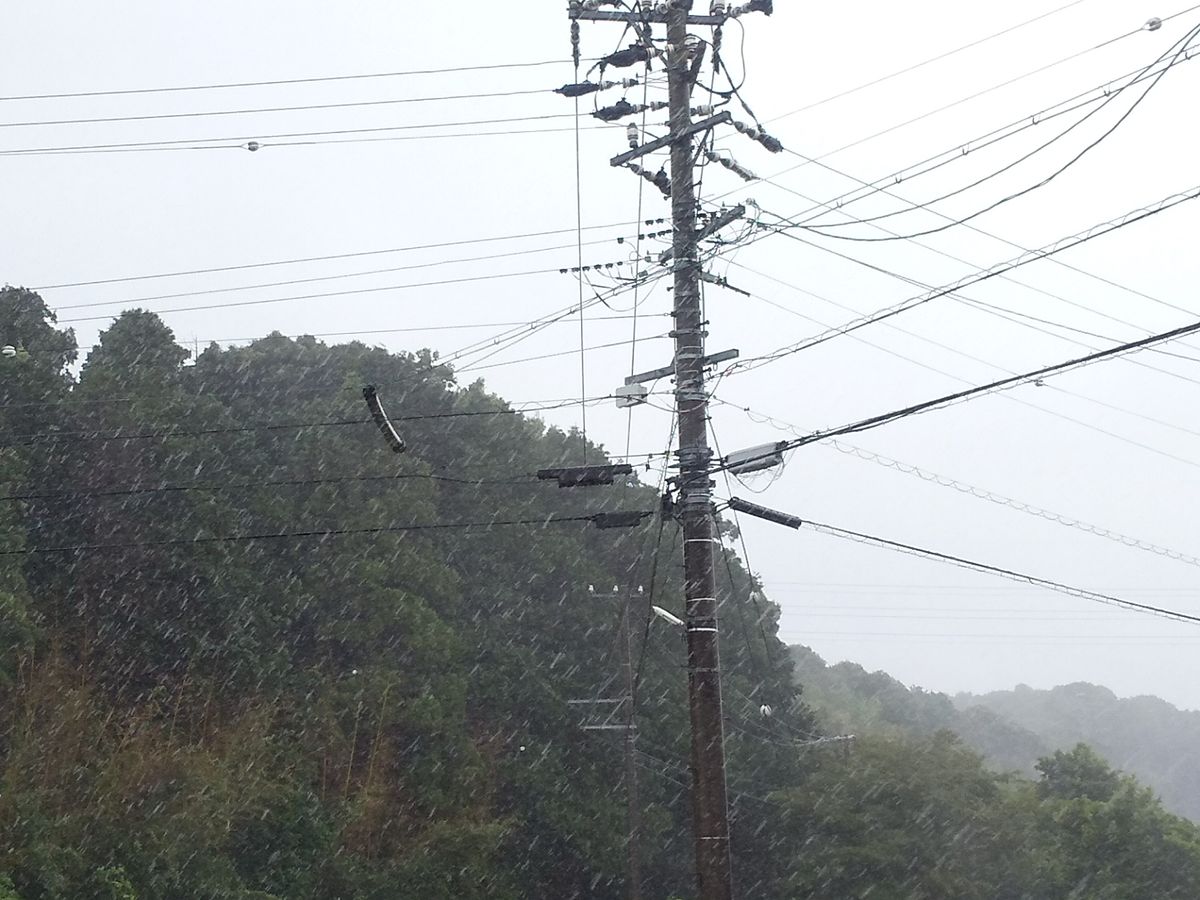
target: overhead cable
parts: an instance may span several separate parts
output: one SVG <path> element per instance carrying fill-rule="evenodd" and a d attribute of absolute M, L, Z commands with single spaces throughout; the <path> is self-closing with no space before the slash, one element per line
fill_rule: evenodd
<path fill-rule="evenodd" d="M 823 98 L 770 119 L 768 123 L 775 122 L 799 113 L 804 112 L 864 90 L 986 43 L 1065 11 L 1079 5 L 1086 0 L 1073 0 L 1071 2 L 986 36 L 893 72 Z"/>
<path fill-rule="evenodd" d="M 1108 594 L 1075 587 L 1066 584 L 1013 570 L 896 541 L 815 521 L 805 520 L 803 526 L 832 536 L 889 549 L 971 570 L 993 575 L 1047 589 L 1081 599 L 1189 623 L 1200 624 L 1200 616 L 1163 607 L 1128 600 Z"/>
<path fill-rule="evenodd" d="M 138 122 L 154 120 L 195 118 L 251 114 L 323 110 L 387 106 L 411 103 L 488 99 L 550 93 L 544 88 L 526 90 L 389 99 L 318 104 L 184 112 L 89 118 L 14 122 L 0 122 L 0 128 L 33 127 L 90 124 L 105 124 L 121 122 Z"/>
<path fill-rule="evenodd" d="M 794 449 L 818 441 L 841 435 L 863 432 L 914 415 L 1027 383 L 1049 376 L 1080 368 L 1122 354 L 1131 352 L 1200 331 L 1200 321 L 1135 341 L 1115 346 L 1093 353 L 935 398 L 825 431 L 820 431 L 786 442 L 785 450 Z"/>
<path fill-rule="evenodd" d="M 475 65 L 382 72 L 253 81 L 215 83 L 194 85 L 52 93 L 0 96 L 0 102 L 16 101 L 79 98 L 88 98 L 142 94 L 184 92 L 347 81 L 493 70 L 528 68 L 564 64 L 566 60 L 542 60 L 538 61 Z"/>
<path fill-rule="evenodd" d="M 431 249 L 439 249 L 481 243 L 490 243 L 575 233 L 576 227 L 564 228 L 515 234 L 463 239 L 389 248 L 277 260 L 264 262 L 219 266 L 195 269 L 115 277 L 82 281 L 35 286 L 29 290 L 41 291 L 197 275 L 354 258 Z M 583 230 L 589 231 L 628 227 L 631 223 L 622 223 L 583 226 Z"/>
<path fill-rule="evenodd" d="M 885 320 L 971 285 L 983 282 L 1037 260 L 1047 258 L 1157 214 L 1200 196 L 1200 186 L 1197 186 L 1081 232 L 978 272 L 965 276 L 957 281 L 868 315 L 835 329 L 753 359 L 733 364 L 726 371 L 744 371 L 812 347 L 836 337 Z M 785 229 L 776 232 L 794 238 Z"/>

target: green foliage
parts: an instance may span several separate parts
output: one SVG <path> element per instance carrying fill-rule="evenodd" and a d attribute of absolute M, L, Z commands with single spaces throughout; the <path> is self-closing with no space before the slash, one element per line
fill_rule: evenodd
<path fill-rule="evenodd" d="M 24 439 L 0 448 L 0 489 L 30 498 L 0 506 L 0 548 L 77 548 L 0 558 L 0 900 L 325 900 L 584 898 L 624 897 L 625 815 L 619 743 L 582 730 L 572 699 L 603 694 L 612 676 L 613 607 L 587 594 L 587 585 L 646 584 L 658 536 L 655 526 L 614 533 L 577 525 L 393 531 L 397 526 L 531 519 L 657 506 L 658 497 L 634 478 L 614 489 L 563 491 L 518 476 L 580 458 L 582 437 L 515 414 L 480 382 L 461 387 L 435 356 L 272 336 L 240 349 L 208 348 L 190 367 L 168 328 L 149 312 L 124 313 L 102 334 L 74 382 L 68 370 L 76 349 L 34 293 L 0 291 L 0 337 L 27 350 L 0 382 L 0 426 Z M 1044 787 L 1000 778 L 940 729 L 955 712 L 940 696 L 910 693 L 860 671 L 844 670 L 845 698 L 872 694 L 855 714 L 896 731 L 913 724 L 930 734 L 910 742 L 894 735 L 863 740 L 847 755 L 797 752 L 792 739 L 820 730 L 792 680 L 792 664 L 775 635 L 778 609 L 751 601 L 754 581 L 734 557 L 720 579 L 729 730 L 728 757 L 739 878 L 753 897 L 1060 898 L 1102 860 L 1083 897 L 1116 897 L 1141 877 L 1164 897 L 1187 896 L 1200 854 L 1192 827 L 1163 813 L 1149 794 L 1125 778 L 1105 797 L 1087 786 L 1106 777 L 1078 759 L 1047 761 Z M 686 683 L 678 634 L 641 626 L 647 644 L 639 684 L 646 897 L 692 896 L 689 796 Z M 364 414 L 361 387 L 378 384 L 411 449 L 393 456 Z M 679 597 L 678 536 L 668 525 L 659 548 L 655 599 Z M 291 536 L 330 530 L 365 534 Z"/>

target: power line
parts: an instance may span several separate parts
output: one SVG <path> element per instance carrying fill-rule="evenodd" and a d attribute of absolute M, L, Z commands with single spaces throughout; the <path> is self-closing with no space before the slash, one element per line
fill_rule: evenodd
<path fill-rule="evenodd" d="M 958 54 L 1048 18 L 1080 4 L 1086 0 L 1071 0 L 1073 1 L 984 37 L 898 70 L 808 104 L 768 120 L 769 124 L 845 97 Z"/>
<path fill-rule="evenodd" d="M 1076 266 L 1057 257 L 1051 257 L 1052 264 L 1176 311 L 1190 313 L 1187 309 Z M 1062 296 L 1011 277 L 1004 275 L 1006 281 L 1117 323 L 1142 330 L 1150 331 L 1127 320 L 1094 309 Z M 824 162 L 817 162 L 821 167 L 833 173 L 911 205 L 917 206 L 894 192 L 862 180 Z M 814 204 L 813 209 L 820 207 L 840 212 L 847 218 L 851 217 L 832 201 L 821 203 L 789 187 L 764 179 L 768 183 Z M 910 237 L 909 241 L 915 245 L 936 254 L 979 270 L 979 265 L 948 252 Z M 1025 246 L 968 223 L 963 223 L 968 230 L 1010 246 L 1022 252 L 1031 252 Z M 957 220 L 929 206 L 925 206 L 926 211 L 948 222 Z M 897 233 L 875 224 L 877 229 L 893 235 Z M 810 245 L 831 253 L 830 249 L 815 243 Z M 1100 335 L 1088 335 L 1108 339 Z"/>
<path fill-rule="evenodd" d="M 119 305 L 129 306 L 156 301 L 235 292 L 322 282 L 443 266 L 528 256 L 575 248 L 575 243 L 508 251 L 462 258 L 440 260 L 352 272 L 217 288 L 212 288 L 130 298 L 118 300 L 55 305 L 56 311 Z M 609 244 L 611 239 L 606 238 L 585 242 L 588 247 Z"/>
<path fill-rule="evenodd" d="M 207 304 L 179 307 L 154 311 L 160 316 L 184 312 L 252 306 L 317 299 L 442 286 L 512 278 L 526 277 L 559 273 L 560 269 L 552 268 L 514 272 L 506 272 L 414 283 L 343 290 L 311 294 L 238 301 L 220 304 Z M 93 321 L 101 321 L 115 318 L 118 314 L 60 319 L 59 324 L 68 324 Z"/>
<path fill-rule="evenodd" d="M 564 64 L 567 60 L 544 60 L 540 61 L 490 64 L 413 70 L 309 77 L 255 81 L 230 82 L 195 85 L 71 92 L 0 96 L 0 102 L 15 101 L 78 98 L 88 98 L 156 93 L 168 93 L 333 82 L 492 70 L 528 68 Z"/>
<path fill-rule="evenodd" d="M 1150 83 L 1123 114 L 1104 132 L 1086 145 L 1065 163 L 1037 182 L 1003 197 L 977 210 L 941 225 L 904 235 L 890 235 L 883 237 L 867 237 L 829 234 L 827 229 L 874 222 L 926 208 L 929 204 L 942 201 L 979 185 L 1006 172 L 1062 138 L 1072 130 L 1099 112 L 1123 92 L 1128 85 L 1122 87 L 1103 101 L 1101 105 L 1078 120 L 1058 135 L 1011 163 L 965 186 L 921 204 L 914 204 L 910 208 L 850 222 L 825 225 L 805 226 L 809 230 L 826 237 L 861 242 L 880 242 L 909 239 L 932 235 L 969 222 L 1003 205 L 1020 198 L 1049 184 L 1069 169 L 1116 131 L 1141 104 L 1172 67 L 1168 65 L 1155 75 Z M 1175 53 L 1176 62 L 1200 31 L 1197 27 L 1182 42 L 1184 46 Z"/>
<path fill-rule="evenodd" d="M 1083 356 L 959 391 L 832 429 L 787 442 L 787 449 L 793 449 L 821 440 L 871 429 L 911 416 L 1046 377 L 1086 366 L 1124 353 L 1133 352 L 1156 343 L 1170 340 L 1200 331 L 1200 321 L 1136 341 L 1115 346 Z"/>
<path fill-rule="evenodd" d="M 1088 48 L 1082 50 L 1004 81 L 902 122 L 838 147 L 821 155 L 818 159 L 823 159 L 856 147 L 923 120 L 1041 73 L 1142 32 L 1144 28 L 1138 28 Z M 1200 8 L 1200 3 L 1189 8 L 1162 19 L 1164 23 Z M 808 163 L 800 163 L 771 177 L 777 177 L 802 167 Z"/>
<path fill-rule="evenodd" d="M 1049 510 L 1036 505 L 1013 499 L 999 493 L 938 474 L 920 467 L 834 440 L 827 443 L 839 452 L 872 462 L 905 474 L 913 475 L 925 481 L 953 489 L 961 493 L 1007 507 L 1026 514 L 1110 540 L 1129 547 L 1149 552 L 1195 566 L 1200 566 L 1200 558 Z"/>
<path fill-rule="evenodd" d="M 974 284 L 980 283 L 1037 260 L 1047 258 L 1160 213 L 1177 205 L 1200 196 L 1200 185 L 1101 224 L 1038 249 L 1026 252 L 1013 259 L 964 277 L 953 283 L 899 303 L 797 344 L 781 348 L 766 355 L 731 365 L 725 372 L 744 371 L 812 347 L 834 338 L 884 320 Z M 775 232 L 807 244 L 784 229 Z M 859 260 L 853 260 L 873 268 L 877 268 Z"/>
<path fill-rule="evenodd" d="M 215 149 L 237 149 L 248 150 L 253 142 L 255 148 L 345 143 L 378 140 L 388 141 L 546 133 L 558 133 L 569 129 L 543 129 L 496 131 L 370 138 L 334 139 L 338 135 L 365 135 L 430 129 L 530 122 L 564 118 L 563 114 L 508 117 L 462 121 L 270 134 L 255 133 L 237 136 L 58 146 L 49 146 L 0 150 L 0 156 L 34 156 L 85 153 Z M 281 139 L 326 137 L 331 140 L 285 141 Z M 582 130 L 595 131 L 609 129 L 608 125 L 594 125 Z"/>
<path fill-rule="evenodd" d="M 75 282 L 35 286 L 31 290 L 40 291 L 121 283 L 146 280 L 218 273 L 251 269 L 329 261 L 422 250 L 447 248 L 482 243 L 490 243 L 560 235 L 576 232 L 573 227 L 515 234 L 446 241 L 400 247 L 287 259 L 262 262 L 116 277 Z M 584 226 L 583 230 L 588 231 L 630 227 L 639 223 L 623 222 Z"/>
<path fill-rule="evenodd" d="M 348 535 L 372 535 L 420 531 L 481 529 L 485 533 L 495 527 L 522 526 L 547 527 L 552 524 L 601 522 L 605 513 L 581 516 L 549 516 L 533 519 L 493 520 L 481 522 L 453 523 L 431 523 L 363 528 L 302 530 L 187 538 L 180 538 L 114 543 L 83 544 L 48 547 L 34 547 L 0 551 L 0 556 L 23 556 L 62 553 L 75 553 L 139 548 L 288 539 L 323 538 Z"/>
<path fill-rule="evenodd" d="M 1052 389 L 1068 396 L 1191 435 L 1200 435 L 1200 431 L 1066 389 L 1052 384 Z M 903 328 L 892 322 L 885 322 L 886 327 L 903 334 L 967 359 L 1010 374 L 1015 374 L 1012 369 L 992 363 L 956 347 Z M 1011 401 L 1153 451 L 1174 458 L 1171 454 L 1126 438 L 1089 423 L 1074 419 L 1054 410 L 1018 397 L 1005 396 Z M 913 365 L 965 384 L 971 384 L 969 380 L 871 341 L 856 333 L 849 335 L 852 339 Z M 781 285 L 851 312 L 857 312 L 853 308 L 735 262 L 729 263 Z M 973 306 L 978 306 L 982 312 L 998 316 L 1023 327 L 1032 328 L 1044 334 L 1051 333 L 1028 323 L 1008 318 L 987 305 L 956 293 L 954 298 Z M 1179 378 L 1200 385 L 1200 381 L 1132 358 L 1124 358 L 1128 362 L 1161 374 Z M 756 299 L 825 328 L 831 327 L 825 323 L 755 294 L 750 295 Z M 1094 350 L 1098 348 L 1058 335 L 1051 335 L 1075 345 Z M 1174 356 L 1181 356 L 1159 348 L 1146 348 L 1154 352 Z M 1096 335 L 1102 340 L 1116 343 L 1118 339 Z M 907 282 L 912 280 L 891 272 L 896 277 Z"/>
<path fill-rule="evenodd" d="M 823 202 L 811 201 L 814 205 L 792 217 L 791 221 L 831 207 L 842 208 L 883 190 L 883 186 L 912 181 L 1034 128 L 1040 128 L 1050 121 L 1097 103 L 1104 103 L 1112 95 L 1112 83 L 1129 79 L 1122 89 L 1155 77 L 1162 72 L 1192 58 L 1192 51 L 1188 51 L 1184 58 L 1170 61 L 1158 72 L 1143 68 L 1131 71 L 1012 121 L 986 133 L 956 144 L 952 147 L 868 183 L 848 176 L 825 163 L 826 159 L 840 151 L 834 151 L 815 157 L 806 156 L 788 148 L 783 151 L 802 159 L 800 163 L 762 180 L 775 185 L 774 179 L 811 164 L 819 165 L 836 173 L 860 182 L 862 186 Z M 811 216 L 795 224 L 806 224 L 816 216 Z"/>
<path fill-rule="evenodd" d="M 1200 624 L 1200 616 L 1190 614 L 1166 608 L 1124 599 L 1111 595 L 1080 588 L 1020 572 L 916 546 L 823 523 L 805 520 L 802 526 L 833 536 L 894 550 L 976 571 L 994 575 L 1062 593 L 1078 598 L 1134 611 L 1142 612 L 1180 621 Z"/>
<path fill-rule="evenodd" d="M 409 98 L 394 98 L 379 100 L 342 102 L 334 103 L 201 111 L 90 118 L 13 122 L 0 122 L 0 128 L 34 127 L 88 124 L 104 124 L 122 122 L 136 122 L 156 120 L 183 119 L 250 114 L 376 107 L 413 103 L 487 99 L 550 93 L 547 88 Z"/>

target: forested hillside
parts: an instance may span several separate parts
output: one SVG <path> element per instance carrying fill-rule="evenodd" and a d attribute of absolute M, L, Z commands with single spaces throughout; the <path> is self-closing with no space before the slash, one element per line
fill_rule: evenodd
<path fill-rule="evenodd" d="M 975 695 L 964 693 L 954 696 L 907 686 L 882 671 L 870 672 L 848 661 L 830 665 L 808 647 L 793 646 L 788 649 L 795 666 L 795 677 L 823 727 L 837 732 L 878 735 L 929 736 L 943 729 L 953 732 L 997 770 L 1035 775 L 1038 759 L 1058 750 L 1066 750 L 1086 742 L 1114 768 L 1133 774 L 1159 794 L 1166 808 L 1200 822 L 1200 782 L 1187 749 L 1200 745 L 1200 713 L 1183 711 L 1156 697 L 1118 698 L 1106 688 L 1082 683 L 1038 691 L 1023 685 L 1014 690 Z"/>
<path fill-rule="evenodd" d="M 941 730 L 949 730 L 982 755 L 998 771 L 1014 771 L 1034 775 L 1036 761 L 1052 749 L 1039 735 L 983 707 L 959 709 L 948 695 L 905 685 L 882 671 L 869 672 L 858 664 L 845 662 L 829 665 L 811 649 L 803 646 L 791 646 L 789 652 L 795 667 L 795 678 L 809 704 L 815 709 L 823 726 L 836 732 L 885 736 L 930 736 Z"/>
<path fill-rule="evenodd" d="M 1200 712 L 1183 711 L 1156 697 L 1117 698 L 1109 689 L 1086 683 L 1076 683 L 1040 691 L 1022 685 L 1011 691 L 1000 691 L 980 695 L 958 694 L 953 703 L 967 714 L 990 713 L 1038 735 L 1047 747 L 1058 750 L 1082 741 L 1091 745 L 1114 766 L 1133 773 L 1163 796 L 1166 807 L 1200 822 L 1200 775 L 1192 759 L 1192 749 L 1200 746 Z"/>
<path fill-rule="evenodd" d="M 463 385 L 433 356 L 272 336 L 240 349 L 209 348 L 192 362 L 154 314 L 124 312 L 77 369 L 74 335 L 57 328 L 37 295 L 13 287 L 0 292 L 0 341 L 17 349 L 0 362 L 0 899 L 189 900 L 296 898 L 622 898 L 625 828 L 620 746 L 612 734 L 583 731 L 572 699 L 612 695 L 614 606 L 587 586 L 644 585 L 657 602 L 679 611 L 678 536 L 655 491 L 632 478 L 612 487 L 561 490 L 530 476 L 537 468 L 580 460 L 582 440 L 517 413 L 479 384 Z M 1045 759 L 1036 781 L 997 776 L 950 734 L 867 736 L 850 747 L 811 743 L 821 730 L 794 687 L 790 657 L 775 636 L 776 608 L 751 605 L 751 580 L 734 557 L 720 567 L 730 792 L 739 896 L 761 898 L 1190 898 L 1200 895 L 1200 831 L 1162 810 L 1149 792 L 1081 748 Z M 638 609 L 638 702 L 646 898 L 692 897 L 686 688 L 681 640 Z M 362 386 L 377 384 L 410 449 L 392 455 L 362 405 Z M 588 517 L 618 509 L 654 512 L 634 529 L 599 529 Z"/>

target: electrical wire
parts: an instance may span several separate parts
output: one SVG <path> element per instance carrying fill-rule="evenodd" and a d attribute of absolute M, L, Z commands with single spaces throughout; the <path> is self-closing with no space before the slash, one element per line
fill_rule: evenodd
<path fill-rule="evenodd" d="M 328 292 L 238 301 L 216 304 L 205 304 L 171 308 L 154 311 L 159 317 L 178 313 L 217 309 L 227 309 L 334 297 L 355 296 L 375 293 L 432 287 L 561 273 L 559 268 L 543 269 L 495 273 L 415 283 L 340 290 Z M 68 318 L 58 320 L 60 324 L 100 321 L 116 318 L 117 314 Z"/>
<path fill-rule="evenodd" d="M 868 142 L 956 107 L 1041 73 L 1142 32 L 1144 28 L 1138 28 L 1029 71 L 937 108 L 841 146 L 822 154 L 818 159 L 823 159 L 862 145 Z M 1162 19 L 1164 23 L 1199 9 L 1200 3 Z M 808 164 L 803 162 L 773 175 L 777 177 L 800 168 Z"/>
<path fill-rule="evenodd" d="M 470 257 L 464 257 L 367 270 L 278 281 L 170 293 L 117 300 L 57 305 L 53 308 L 57 311 L 118 305 L 131 306 L 164 300 L 262 289 L 324 282 L 445 266 L 530 256 L 575 248 L 576 244 L 572 243 L 487 254 Z M 608 245 L 611 239 L 598 239 L 584 243 L 588 246 Z"/>
<path fill-rule="evenodd" d="M 970 484 L 849 444 L 830 439 L 826 444 L 838 451 L 901 473 L 912 475 L 926 482 L 949 488 L 964 494 L 1009 508 L 1022 513 L 1115 542 L 1128 547 L 1148 552 L 1194 566 L 1200 566 L 1200 558 L 1071 517 Z"/>
<path fill-rule="evenodd" d="M 1074 265 L 1057 257 L 1051 257 L 1050 261 L 1054 265 L 1176 311 L 1190 314 L 1190 310 L 1137 290 Z M 1008 282 L 1111 321 L 1148 332 L 1149 330 L 1128 321 L 1069 299 L 1061 295 L 1021 281 L 1006 274 L 1001 277 Z M 909 237 L 911 243 L 930 252 L 978 270 L 981 266 L 934 246 Z M 1007 245 L 1024 253 L 1032 252 L 1026 246 L 999 236 L 969 223 L 965 223 L 964 228 Z M 821 203 L 791 188 L 772 182 L 767 182 L 785 191 L 831 211 L 837 211 L 849 218 L 849 214 L 830 203 Z M 857 182 L 866 187 L 873 186 L 850 174 L 824 163 L 818 163 L 821 167 L 835 174 Z M 950 216 L 927 206 L 925 210 L 948 222 L 957 221 Z M 884 188 L 878 188 L 879 192 L 909 204 L 909 201 Z M 893 235 L 898 234 L 878 225 L 873 225 L 877 229 Z M 820 244 L 811 244 L 823 250 L 829 250 Z"/>
<path fill-rule="evenodd" d="M 812 347 L 831 339 L 887 319 L 964 288 L 993 278 L 1037 260 L 1047 258 L 1160 213 L 1175 206 L 1200 196 L 1200 185 L 1124 215 L 1015 258 L 964 277 L 953 283 L 883 309 L 825 333 L 756 358 L 732 364 L 725 372 L 744 371 Z M 777 231 L 790 238 L 799 239 L 786 231 Z"/>
<path fill-rule="evenodd" d="M 15 122 L 0 122 L 0 128 L 33 127 L 167 120 L 251 114 L 375 107 L 414 103 L 488 99 L 551 93 L 546 88 L 523 90 L 406 98 L 286 106 L 148 114 L 141 115 Z"/>
<path fill-rule="evenodd" d="M 862 432 L 914 415 L 1020 385 L 1096 363 L 1124 353 L 1133 352 L 1156 343 L 1170 340 L 1200 331 L 1200 321 L 1135 341 L 1107 348 L 1090 354 L 1001 379 L 864 419 L 836 428 L 819 432 L 787 442 L 787 449 L 795 449 L 813 442 L 842 435 Z"/>
<path fill-rule="evenodd" d="M 1200 436 L 1200 431 L 1054 385 L 1049 385 L 1052 390 L 1077 399 L 1194 436 Z M 1016 374 L 1013 370 L 988 361 L 956 347 L 901 327 L 892 322 L 885 322 L 885 326 L 899 333 L 931 345 L 947 352 L 1010 374 Z M 855 333 L 850 335 L 851 339 L 926 370 L 965 384 L 971 384 L 969 380 L 871 341 Z M 1070 421 L 1138 446 L 1147 446 L 1092 425 L 1064 416 L 1059 412 L 1023 399 L 1006 395 L 1006 399 L 1050 415 Z M 778 284 L 848 311 L 858 312 L 853 308 L 737 263 L 731 264 Z M 1029 323 L 1010 319 L 989 306 L 956 293 L 953 298 L 978 308 L 982 311 L 1046 334 L 1050 332 Z M 1125 361 L 1164 375 L 1175 377 L 1200 385 L 1200 381 L 1129 357 L 1123 357 Z M 752 293 L 751 297 L 828 329 L 828 324 Z M 1057 335 L 1050 335 L 1090 350 L 1099 348 Z M 1173 356 L 1179 355 L 1157 348 L 1146 348 L 1151 352 L 1162 353 Z M 1102 340 L 1117 343 L 1119 339 L 1095 335 Z M 1178 458 L 1154 448 L 1148 448 L 1173 458 Z"/>
<path fill-rule="evenodd" d="M 400 71 L 307 77 L 256 81 L 230 82 L 195 85 L 124 89 L 0 96 L 0 102 L 118 96 L 158 93 L 170 93 L 318 83 L 456 73 L 502 69 L 528 68 L 564 64 L 567 60 L 543 60 L 532 62 L 502 63 Z"/>
<path fill-rule="evenodd" d="M 1174 620 L 1200 624 L 1200 616 L 1158 606 L 1128 600 L 1104 593 L 1084 589 L 1020 572 L 884 538 L 823 523 L 805 520 L 802 526 L 832 536 L 893 550 L 979 572 L 990 574 L 1065 594 L 1074 597 L 1137 612 L 1147 613 Z"/>
<path fill-rule="evenodd" d="M 250 141 L 256 148 L 364 142 L 373 140 L 390 141 L 548 133 L 561 133 L 570 129 L 541 129 L 474 132 L 431 135 L 370 137 L 338 139 L 340 135 L 365 135 L 433 129 L 530 122 L 565 118 L 565 113 L 548 115 L 508 117 L 452 122 L 430 123 L 268 134 L 254 133 L 236 136 L 145 141 L 16 148 L 0 150 L 0 156 L 49 156 L 82 153 L 130 152 L 152 152 L 168 150 L 235 149 L 248 150 Z M 594 125 L 582 130 L 592 132 L 610 129 L 608 125 Z M 330 138 L 326 140 L 297 141 L 293 138 Z"/>
<path fill-rule="evenodd" d="M 984 37 L 882 76 L 787 112 L 768 120 L 768 124 L 818 107 L 877 85 L 984 44 L 1077 6 L 1086 0 L 1071 0 L 1073 1 Z"/>
<path fill-rule="evenodd" d="M 147 280 L 219 273 L 251 269 L 330 261 L 433 249 L 440 249 L 485 243 L 491 243 L 570 234 L 574 234 L 576 229 L 572 227 L 514 234 L 464 239 L 390 248 L 278 260 L 264 262 L 221 266 L 196 269 L 135 275 L 35 286 L 28 289 L 38 292 L 61 289 L 123 283 Z M 583 226 L 585 231 L 605 230 L 635 226 L 640 223 L 619 222 L 600 225 Z"/>
<path fill-rule="evenodd" d="M 942 225 L 906 234 L 875 237 L 830 234 L 829 229 L 876 222 L 926 208 L 931 204 L 943 201 L 980 185 L 1004 173 L 1060 140 L 1077 127 L 1102 110 L 1128 87 L 1123 86 L 1109 96 L 1096 108 L 1075 122 L 1062 132 L 1016 160 L 967 185 L 906 209 L 855 220 L 851 222 L 804 226 L 806 229 L 826 237 L 861 242 L 881 242 L 912 239 L 936 234 L 969 222 L 1012 201 L 1025 196 L 1049 184 L 1073 166 L 1115 132 L 1135 111 L 1172 67 L 1168 65 L 1155 75 L 1150 83 L 1117 120 L 1099 136 L 1087 144 L 1065 163 L 1040 180 L 968 214 L 956 218 Z M 1188 34 L 1172 60 L 1177 61 L 1200 32 L 1199 26 Z"/>
<path fill-rule="evenodd" d="M 1097 103 L 1103 103 L 1112 94 L 1112 83 L 1128 79 L 1125 88 L 1157 76 L 1159 72 L 1137 69 L 1107 81 L 973 138 L 869 182 L 845 174 L 828 165 L 825 160 L 837 151 L 812 158 L 786 147 L 783 152 L 801 159 L 800 163 L 762 180 L 788 190 L 774 179 L 809 165 L 818 165 L 852 180 L 859 181 L 861 186 L 825 201 L 810 201 L 813 205 L 791 217 L 789 221 L 800 226 L 811 222 L 825 209 L 846 207 L 876 193 L 887 193 L 883 187 L 915 180 L 1034 128 L 1040 128 L 1048 122 Z M 1189 50 L 1182 60 L 1177 59 L 1165 64 L 1164 71 L 1192 58 L 1194 50 Z M 718 200 L 727 195 L 720 195 L 711 199 Z"/>

